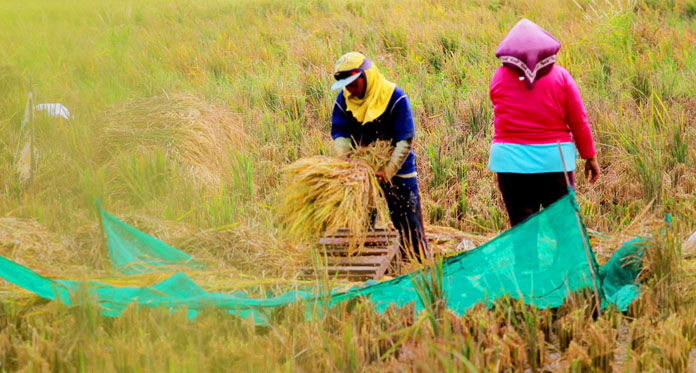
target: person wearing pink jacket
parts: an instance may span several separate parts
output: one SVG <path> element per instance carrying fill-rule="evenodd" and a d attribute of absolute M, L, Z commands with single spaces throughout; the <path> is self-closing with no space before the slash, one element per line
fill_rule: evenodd
<path fill-rule="evenodd" d="M 596 160 L 594 142 L 580 94 L 574 79 L 566 69 L 555 64 L 556 54 L 561 45 L 553 36 L 531 21 L 524 19 L 513 27 L 497 48 L 496 55 L 503 63 L 494 73 L 490 84 L 489 95 L 494 107 L 494 134 L 491 146 L 488 168 L 497 174 L 498 183 L 512 226 L 516 225 L 540 209 L 549 205 L 567 193 L 567 187 L 558 146 L 560 144 L 572 187 L 574 183 L 573 173 L 576 161 L 576 148 L 581 158 L 585 160 L 585 174 L 593 184 L 598 178 L 600 171 Z"/>

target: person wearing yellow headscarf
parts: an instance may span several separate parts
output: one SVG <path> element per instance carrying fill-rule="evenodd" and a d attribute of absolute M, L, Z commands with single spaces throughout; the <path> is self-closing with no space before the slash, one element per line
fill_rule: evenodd
<path fill-rule="evenodd" d="M 386 140 L 391 142 L 393 150 L 389 160 L 377 174 L 385 194 L 394 226 L 400 231 L 402 254 L 406 257 L 420 259 L 429 253 L 424 233 L 414 154 L 412 150 L 415 127 L 408 97 L 395 83 L 388 81 L 365 55 L 357 52 L 351 52 L 342 56 L 335 64 L 334 75 L 336 81 L 330 89 L 340 91 L 333 106 L 331 132 L 336 152 L 339 156 L 346 156 L 354 147 L 367 146 L 378 140 Z"/>

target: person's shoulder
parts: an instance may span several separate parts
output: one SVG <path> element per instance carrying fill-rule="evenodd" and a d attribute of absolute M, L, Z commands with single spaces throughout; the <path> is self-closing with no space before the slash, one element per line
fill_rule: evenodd
<path fill-rule="evenodd" d="M 388 107 L 391 114 L 395 109 L 398 111 L 403 110 L 406 108 L 402 105 L 404 102 L 408 102 L 408 97 L 404 91 L 400 87 L 396 86 L 393 92 L 389 102 Z"/>
<path fill-rule="evenodd" d="M 511 69 L 510 69 L 503 65 L 499 65 L 494 71 L 493 76 L 496 76 L 508 74 L 515 74 L 515 72 Z"/>
<path fill-rule="evenodd" d="M 567 87 L 575 84 L 575 80 L 567 69 L 559 65 L 555 64 L 551 70 L 547 75 L 551 76 L 552 80 L 556 82 L 562 86 Z"/>
<path fill-rule="evenodd" d="M 400 87 L 396 86 L 394 90 L 390 99 L 390 106 L 396 105 L 398 103 L 404 101 L 408 101 L 408 96 Z"/>
<path fill-rule="evenodd" d="M 347 106 L 343 92 L 342 88 L 338 93 L 335 101 L 335 105 L 342 109 L 345 109 Z"/>
<path fill-rule="evenodd" d="M 515 70 L 504 65 L 499 65 L 496 69 L 493 74 L 493 76 L 518 77 L 519 73 L 515 71 Z"/>
<path fill-rule="evenodd" d="M 491 78 L 491 84 L 494 84 L 506 81 L 513 81 L 515 82 L 519 80 L 519 74 L 513 70 L 505 66 L 501 65 L 496 68 Z"/>
<path fill-rule="evenodd" d="M 346 115 L 347 105 L 345 101 L 345 98 L 342 90 L 339 90 L 339 92 L 333 105 L 332 106 L 334 115 L 339 114 L 341 114 Z"/>
<path fill-rule="evenodd" d="M 556 64 L 554 64 L 552 69 L 551 72 L 553 73 L 565 75 L 570 75 L 570 74 L 567 69 L 566 70 L 563 66 Z"/>
<path fill-rule="evenodd" d="M 393 106 L 399 99 L 405 99 L 408 97 L 404 91 L 403 89 L 399 88 L 399 86 L 395 86 L 394 88 L 394 92 L 392 92 L 392 96 L 390 100 L 389 100 Z"/>
<path fill-rule="evenodd" d="M 554 64 L 551 70 L 548 75 L 552 75 L 558 77 L 556 78 L 567 80 L 568 78 L 572 78 L 572 77 L 568 70 L 562 66 L 555 64 Z"/>

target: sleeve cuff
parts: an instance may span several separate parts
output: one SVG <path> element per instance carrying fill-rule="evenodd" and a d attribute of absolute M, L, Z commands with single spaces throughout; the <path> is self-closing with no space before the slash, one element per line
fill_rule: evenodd
<path fill-rule="evenodd" d="M 337 156 L 341 156 L 351 151 L 352 149 L 352 142 L 350 138 L 344 137 L 336 137 L 334 140 L 334 149 L 336 153 Z"/>

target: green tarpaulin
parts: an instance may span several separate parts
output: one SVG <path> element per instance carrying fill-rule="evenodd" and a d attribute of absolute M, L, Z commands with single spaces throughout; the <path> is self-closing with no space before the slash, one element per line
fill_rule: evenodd
<path fill-rule="evenodd" d="M 585 248 L 586 232 L 576 218 L 577 206 L 571 189 L 568 194 L 552 205 L 476 249 L 447 258 L 443 261 L 443 288 L 447 296 L 447 307 L 460 315 L 479 302 L 491 302 L 503 296 L 509 296 L 541 308 L 560 306 L 569 293 L 585 288 L 592 288 L 592 278 Z M 215 307 L 244 318 L 251 317 L 259 324 L 267 323 L 272 309 L 300 300 L 307 300 L 309 305 L 318 300 L 329 305 L 360 296 L 370 299 L 381 312 L 392 303 L 398 307 L 414 301 L 417 311 L 423 308 L 414 285 L 422 275 L 418 273 L 404 275 L 389 281 L 365 284 L 347 291 L 321 297 L 313 292 L 295 290 L 275 297 L 260 299 L 249 297 L 244 291 L 230 294 L 206 292 L 183 273 L 178 273 L 150 287 L 119 287 L 93 282 L 84 283 L 72 281 L 49 279 L 0 256 L 0 277 L 45 298 L 56 299 L 69 305 L 74 300 L 68 295 L 84 288 L 96 299 L 105 315 L 119 315 L 130 303 L 141 306 L 164 307 L 172 310 L 185 309 L 191 317 L 203 308 Z M 165 269 L 172 265 L 184 265 L 199 269 L 201 264 L 183 253 L 131 227 L 108 214 L 100 207 L 111 259 L 115 270 L 128 274 L 149 271 L 155 268 Z M 641 242 L 634 240 L 625 245 L 600 269 L 591 250 L 589 259 L 597 277 L 597 283 L 603 306 L 614 304 L 623 311 L 639 293 L 639 287 L 635 282 L 640 268 Z"/>

